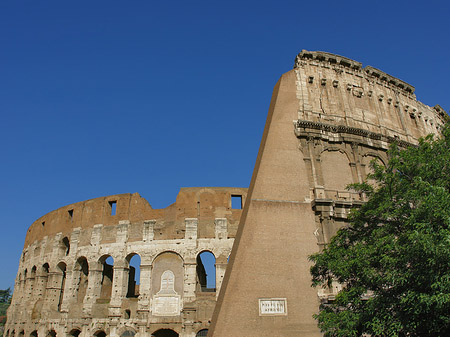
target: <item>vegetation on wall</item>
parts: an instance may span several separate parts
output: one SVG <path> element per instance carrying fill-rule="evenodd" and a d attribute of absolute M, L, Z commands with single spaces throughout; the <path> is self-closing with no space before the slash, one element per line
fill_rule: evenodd
<path fill-rule="evenodd" d="M 422 139 L 417 147 L 399 149 L 394 143 L 389 152 L 390 160 L 386 167 L 372 162 L 373 172 L 369 177 L 375 182 L 351 185 L 354 189 L 369 196 L 368 202 L 352 213 L 349 226 L 342 228 L 323 251 L 309 257 L 313 264 L 311 271 L 314 286 L 330 287 L 333 280 L 341 283 L 343 288 L 331 303 L 323 303 L 316 317 L 319 326 L 326 336 L 359 336 L 366 334 L 377 336 L 450 336 L 450 128 L 445 126 L 440 139 L 434 139 L 432 135 Z"/>
<path fill-rule="evenodd" d="M 0 290 L 0 336 L 4 336 L 3 335 L 4 326 L 6 321 L 6 312 L 10 304 L 11 300 L 12 293 L 10 288 L 4 290 Z"/>

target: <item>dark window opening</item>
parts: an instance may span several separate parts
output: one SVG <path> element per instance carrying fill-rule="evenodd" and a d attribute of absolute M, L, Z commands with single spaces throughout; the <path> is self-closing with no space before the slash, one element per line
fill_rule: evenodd
<path fill-rule="evenodd" d="M 196 337 L 206 337 L 208 333 L 208 329 L 201 329 L 203 330 L 198 331 L 196 335 Z"/>
<path fill-rule="evenodd" d="M 69 218 L 72 223 L 73 219 L 73 209 L 69 210 L 68 211 Z"/>
<path fill-rule="evenodd" d="M 178 337 L 179 335 L 178 333 L 170 329 L 162 329 L 155 331 L 152 335 L 152 336 L 157 337 Z"/>
<path fill-rule="evenodd" d="M 94 334 L 95 337 L 106 337 L 106 333 L 104 331 L 100 330 L 101 331 L 98 331 L 95 333 Z"/>
<path fill-rule="evenodd" d="M 77 329 L 74 329 L 70 331 L 69 335 L 76 337 L 78 337 L 81 332 L 81 331 Z"/>
<path fill-rule="evenodd" d="M 70 251 L 70 243 L 68 238 L 66 237 L 65 236 L 62 240 L 63 248 L 65 251 L 65 252 L 66 257 L 69 253 Z"/>
<path fill-rule="evenodd" d="M 242 209 L 242 195 L 232 195 L 231 198 L 232 205 L 232 209 Z"/>
<path fill-rule="evenodd" d="M 59 293 L 60 291 L 57 309 L 59 313 L 61 310 L 63 300 L 65 284 L 66 276 L 66 267 L 65 263 L 62 262 L 57 265 L 61 279 Z"/>
<path fill-rule="evenodd" d="M 110 215 L 112 216 L 116 215 L 117 201 L 109 201 L 110 211 Z"/>
<path fill-rule="evenodd" d="M 42 227 L 46 226 L 45 225 L 45 221 L 44 221 L 41 223 Z"/>
<path fill-rule="evenodd" d="M 130 319 L 131 317 L 131 311 L 129 310 L 125 310 L 124 314 L 124 318 L 126 319 Z"/>
<path fill-rule="evenodd" d="M 119 336 L 124 337 L 134 337 L 136 333 L 135 332 L 130 330 L 127 330 L 125 331 Z"/>

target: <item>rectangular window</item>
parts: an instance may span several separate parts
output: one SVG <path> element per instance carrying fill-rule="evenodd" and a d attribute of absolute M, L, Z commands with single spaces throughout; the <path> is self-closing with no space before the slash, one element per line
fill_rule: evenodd
<path fill-rule="evenodd" d="M 73 209 L 69 210 L 68 209 L 68 213 L 70 221 L 72 222 L 73 218 Z"/>
<path fill-rule="evenodd" d="M 116 216 L 116 211 L 117 201 L 109 201 L 110 209 L 110 215 L 114 216 L 115 214 Z"/>
<path fill-rule="evenodd" d="M 242 195 L 232 195 L 231 198 L 232 209 L 242 209 Z"/>

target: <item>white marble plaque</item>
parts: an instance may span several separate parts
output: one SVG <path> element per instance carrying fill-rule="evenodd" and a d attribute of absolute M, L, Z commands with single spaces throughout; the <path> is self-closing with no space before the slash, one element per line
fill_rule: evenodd
<path fill-rule="evenodd" d="M 175 282 L 175 277 L 173 271 L 167 270 L 161 275 L 161 283 L 159 292 L 153 296 L 152 305 L 152 314 L 156 316 L 176 316 L 180 314 L 181 308 L 181 301 L 180 297 L 177 293 L 174 288 Z"/>
<path fill-rule="evenodd" d="M 287 315 L 287 299 L 285 298 L 262 298 L 264 299 L 259 299 L 259 315 L 262 316 L 270 316 Z"/>
<path fill-rule="evenodd" d="M 180 296 L 160 296 L 156 295 L 153 299 L 153 315 L 158 316 L 175 316 L 180 314 Z"/>

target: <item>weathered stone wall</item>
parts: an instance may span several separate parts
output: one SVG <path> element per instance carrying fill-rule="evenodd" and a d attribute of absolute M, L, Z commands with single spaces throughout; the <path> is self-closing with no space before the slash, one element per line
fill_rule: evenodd
<path fill-rule="evenodd" d="M 361 63 L 330 53 L 302 51 L 296 58 L 294 69 L 283 75 L 275 86 L 265 128 L 246 203 L 223 284 L 214 313 L 209 336 L 217 337 L 236 336 L 257 337 L 270 336 L 322 336 L 312 315 L 318 312 L 320 301 L 332 301 L 340 286 L 336 284 L 329 289 L 315 289 L 311 288 L 310 264 L 308 256 L 320 250 L 340 228 L 346 224 L 350 209 L 364 203 L 364 196 L 346 190 L 347 184 L 364 181 L 370 169 L 369 162 L 374 159 L 386 164 L 388 146 L 396 139 L 401 146 L 416 144 L 419 137 L 438 132 L 448 116 L 439 106 L 432 108 L 416 100 L 413 86 L 369 66 L 363 68 Z"/>
<path fill-rule="evenodd" d="M 69 205 L 48 213 L 33 223 L 28 230 L 15 284 L 15 289 L 8 315 L 6 334 L 10 337 L 19 335 L 28 336 L 69 335 L 78 336 L 147 336 L 161 329 L 171 329 L 181 336 L 192 337 L 200 330 L 208 328 L 218 292 L 220 288 L 242 209 L 232 209 L 231 196 L 241 196 L 244 203 L 247 189 L 242 188 L 182 188 L 175 203 L 164 209 L 152 209 L 148 202 L 137 194 L 124 194 L 98 198 Z M 203 282 L 206 278 L 199 254 L 206 251 L 215 256 L 216 276 L 216 289 L 208 289 Z M 134 283 L 134 270 L 129 261 L 136 255 L 140 257 L 140 282 Z"/>

